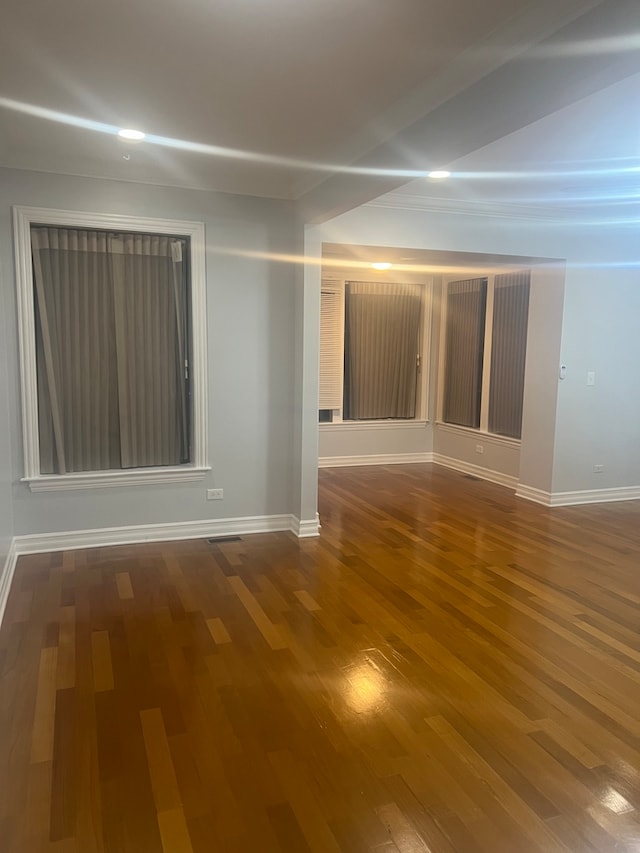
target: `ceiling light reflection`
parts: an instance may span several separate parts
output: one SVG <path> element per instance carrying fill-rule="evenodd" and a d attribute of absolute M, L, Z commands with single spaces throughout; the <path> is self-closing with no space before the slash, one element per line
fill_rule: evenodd
<path fill-rule="evenodd" d="M 565 180 L 571 178 L 578 178 L 609 177 L 619 175 L 640 175 L 640 165 L 637 158 L 624 158 L 624 160 L 634 162 L 634 166 L 616 166 L 592 168 L 554 169 L 509 170 L 499 171 L 490 170 L 476 171 L 456 171 L 456 177 L 467 180 L 521 180 L 525 179 L 532 180 Z M 614 158 L 619 161 L 623 158 Z"/>
<path fill-rule="evenodd" d="M 120 128 L 114 125 L 96 121 L 60 112 L 39 106 L 27 104 L 6 98 L 0 97 L 0 108 L 8 109 L 25 114 L 30 115 L 34 117 L 69 125 L 88 130 L 109 134 L 117 134 Z"/>
<path fill-rule="evenodd" d="M 286 168 L 331 173 L 350 174 L 377 177 L 393 177 L 405 179 L 425 178 L 426 170 L 406 169 L 392 169 L 380 167 L 362 167 L 320 162 L 243 150 L 151 134 L 147 134 L 144 138 L 148 144 L 228 159 L 239 160 Z M 5 98 L 0 97 L 0 108 L 9 109 L 23 114 L 80 128 L 112 135 L 120 135 L 120 127 Z"/>
<path fill-rule="evenodd" d="M 349 677 L 344 694 L 345 702 L 358 714 L 365 714 L 379 709 L 385 702 L 385 685 L 384 680 L 379 674 L 374 672 L 367 667 L 362 667 L 362 671 L 356 672 Z"/>
<path fill-rule="evenodd" d="M 141 141 L 145 138 L 146 134 L 141 131 L 133 129 L 124 128 L 118 131 L 118 136 L 124 139 L 132 141 Z"/>
<path fill-rule="evenodd" d="M 327 258 L 297 254 L 280 253 L 258 250 L 247 250 L 220 245 L 208 246 L 208 251 L 217 255 L 224 255 L 280 263 L 343 269 L 365 270 L 370 268 L 370 262 L 343 258 Z M 475 261 L 470 261 L 466 264 L 461 261 L 454 263 L 409 263 L 395 264 L 393 269 L 399 272 L 426 274 L 457 274 L 471 272 L 478 274 L 484 269 Z M 640 268 L 640 261 L 632 260 L 587 262 L 556 261 L 557 269 L 636 269 Z M 577 220 L 573 219 L 561 220 L 553 220 L 553 227 L 583 225 L 587 227 L 596 225 L 601 226 L 611 224 L 607 221 Z M 634 227 L 640 224 L 640 218 L 626 220 L 617 220 L 614 224 L 618 227 L 624 224 Z M 531 227 L 531 223 L 525 220 L 514 225 L 526 229 Z M 544 266 L 547 270 L 554 265 L 552 261 L 545 261 Z M 494 272 L 496 267 L 489 267 L 488 272 Z"/>
<path fill-rule="evenodd" d="M 387 685 L 383 675 L 369 664 L 365 663 L 350 670 L 347 677 L 343 693 L 344 701 L 357 713 L 366 713 L 378 710 L 386 704 L 386 691 Z"/>
<path fill-rule="evenodd" d="M 562 57 L 597 55 L 621 53 L 640 50 L 640 33 L 633 32 L 624 34 L 593 39 L 572 41 L 544 43 L 532 48 L 532 52 L 536 58 Z"/>
<path fill-rule="evenodd" d="M 135 133 L 136 137 L 126 136 L 129 140 L 142 138 L 151 145 L 222 158 L 252 162 L 285 168 L 319 172 L 405 179 L 409 180 L 430 177 L 436 179 L 443 179 L 451 174 L 446 170 L 402 169 L 352 166 L 336 163 L 326 163 L 278 155 L 255 152 L 151 134 L 140 136 L 141 132 L 22 102 L 0 96 L 0 107 L 30 116 L 108 135 L 122 136 L 126 133 Z M 543 170 L 492 171 L 494 170 L 455 172 L 455 177 L 469 180 L 521 180 L 525 179 L 564 180 L 568 178 L 606 176 L 633 174 L 640 175 L 640 166 L 637 158 L 631 160 L 635 165 L 612 165 L 608 167 Z"/>
<path fill-rule="evenodd" d="M 616 814 L 624 814 L 635 810 L 634 808 L 624 796 L 611 786 L 607 786 L 605 792 L 600 798 L 601 803 L 608 809 Z"/>

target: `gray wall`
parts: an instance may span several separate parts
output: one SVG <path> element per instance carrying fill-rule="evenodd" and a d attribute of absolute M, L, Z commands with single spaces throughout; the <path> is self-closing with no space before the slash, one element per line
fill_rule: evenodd
<path fill-rule="evenodd" d="M 561 357 L 567 366 L 567 374 L 559 389 L 553 479 L 553 492 L 640 486 L 640 335 L 638 331 L 640 312 L 640 243 L 636 224 L 609 235 L 601 228 L 593 231 L 580 266 L 567 269 Z M 587 386 L 587 372 L 595 372 L 595 385 Z M 593 471 L 594 464 L 604 465 L 604 471 L 598 474 Z"/>
<path fill-rule="evenodd" d="M 321 425 L 319 429 L 319 457 L 322 465 L 323 460 L 331 459 L 364 456 L 409 454 L 423 454 L 431 452 L 433 448 L 433 434 L 431 424 L 416 422 L 389 424 L 362 425 L 354 422 Z"/>
<path fill-rule="evenodd" d="M 243 253 L 292 253 L 295 226 L 292 206 L 288 202 L 40 173 L 0 170 L 0 271 L 8 319 L 7 361 L 10 433 L 13 449 L 12 473 L 16 535 L 139 524 L 268 515 L 295 512 L 293 501 L 294 315 L 294 278 L 292 265 L 249 256 Z M 11 222 L 12 204 L 203 221 L 206 229 L 209 386 L 209 442 L 212 473 L 202 482 L 33 494 L 20 480 L 23 472 Z M 0 411 L 0 476 L 5 472 L 6 431 Z M 206 502 L 206 487 L 223 487 L 226 498 L 220 502 Z M 0 508 L 8 503 L 3 479 L 0 489 Z M 0 395 L 4 378 L 0 368 Z"/>
<path fill-rule="evenodd" d="M 316 241 L 566 259 L 566 277 L 563 265 L 541 269 L 541 286 L 532 291 L 529 335 L 531 354 L 527 359 L 520 483 L 547 492 L 589 490 L 640 485 L 640 371 L 640 337 L 635 329 L 640 307 L 640 243 L 633 225 L 606 220 L 590 226 L 570 219 L 560 222 L 462 214 L 453 212 L 392 209 L 370 205 L 348 212 L 314 229 L 313 237 Z M 567 378 L 561 383 L 557 375 L 560 359 L 568 365 Z M 596 386 L 586 387 L 586 373 L 596 371 Z M 604 464 L 603 474 L 593 474 L 593 464 Z"/>

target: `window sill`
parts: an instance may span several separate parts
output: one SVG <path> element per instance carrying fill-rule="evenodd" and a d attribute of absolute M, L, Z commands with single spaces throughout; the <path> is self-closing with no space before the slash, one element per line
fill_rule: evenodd
<path fill-rule="evenodd" d="M 202 480 L 212 468 L 208 467 L 181 466 L 177 467 L 138 469 L 119 471 L 80 472 L 63 475 L 43 475 L 33 478 L 23 478 L 22 482 L 28 483 L 31 492 L 50 491 L 58 491 L 120 487 L 125 486 L 166 484 L 180 482 Z"/>
<path fill-rule="evenodd" d="M 483 431 L 478 429 L 437 421 L 435 425 L 438 431 L 461 435 L 473 436 L 476 438 L 482 438 L 483 442 L 487 442 L 505 446 L 512 446 L 518 448 L 521 446 L 521 440 L 509 437 Z"/>
<path fill-rule="evenodd" d="M 425 420 L 408 420 L 410 419 L 388 420 L 383 420 L 343 421 L 319 424 L 319 431 L 332 431 L 365 429 L 368 430 L 383 430 L 403 428 L 406 429 L 424 429 L 429 422 Z"/>

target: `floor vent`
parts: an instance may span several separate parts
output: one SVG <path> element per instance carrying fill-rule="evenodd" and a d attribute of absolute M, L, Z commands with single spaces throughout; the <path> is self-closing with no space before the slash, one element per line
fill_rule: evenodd
<path fill-rule="evenodd" d="M 241 541 L 241 537 L 236 535 L 230 535 L 228 536 L 223 536 L 215 538 L 211 538 L 206 540 L 209 544 L 214 544 L 230 542 Z"/>

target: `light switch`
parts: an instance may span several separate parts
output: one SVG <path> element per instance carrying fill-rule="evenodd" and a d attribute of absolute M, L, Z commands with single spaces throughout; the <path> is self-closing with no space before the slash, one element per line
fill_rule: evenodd
<path fill-rule="evenodd" d="M 595 373 L 594 371 L 590 371 L 588 372 L 587 373 L 587 386 L 594 386 L 595 384 Z"/>

